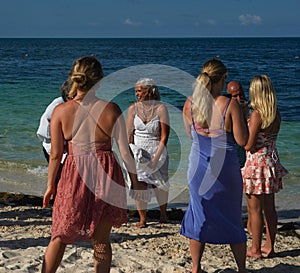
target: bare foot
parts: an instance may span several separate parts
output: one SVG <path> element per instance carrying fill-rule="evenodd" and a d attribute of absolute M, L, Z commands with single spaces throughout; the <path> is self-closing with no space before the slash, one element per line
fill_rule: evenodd
<path fill-rule="evenodd" d="M 168 223 L 168 221 L 167 216 L 161 216 L 160 219 L 159 223 L 161 224 Z"/>
<path fill-rule="evenodd" d="M 276 254 L 274 250 L 267 248 L 264 246 L 263 247 L 262 245 L 261 250 L 263 257 L 267 258 L 271 258 L 275 256 Z"/>
<path fill-rule="evenodd" d="M 204 273 L 204 272 L 201 268 L 196 271 L 194 272 L 198 273 Z M 193 268 L 190 272 L 189 270 L 188 273 L 193 273 L 194 271 L 193 272 Z"/>
<path fill-rule="evenodd" d="M 145 221 L 140 221 L 140 222 L 136 224 L 136 228 L 146 228 L 146 226 L 147 226 Z"/>
<path fill-rule="evenodd" d="M 246 257 L 257 259 L 261 259 L 262 257 L 262 253 L 257 251 L 252 251 L 252 249 L 248 249 L 246 255 L 248 256 Z"/>

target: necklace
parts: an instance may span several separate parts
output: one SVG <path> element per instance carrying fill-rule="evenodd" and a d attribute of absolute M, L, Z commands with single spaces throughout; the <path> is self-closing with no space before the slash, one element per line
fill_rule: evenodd
<path fill-rule="evenodd" d="M 142 112 L 144 119 L 145 123 L 146 122 L 152 118 L 154 113 L 154 106 L 155 105 L 151 104 L 149 109 L 147 110 L 144 105 L 144 103 L 141 103 Z M 151 114 L 148 115 L 147 112 Z"/>

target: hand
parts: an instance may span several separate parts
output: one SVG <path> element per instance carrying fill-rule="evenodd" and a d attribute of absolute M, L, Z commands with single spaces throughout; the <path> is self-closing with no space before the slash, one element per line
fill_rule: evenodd
<path fill-rule="evenodd" d="M 51 187 L 48 187 L 44 195 L 43 202 L 43 208 L 47 208 L 49 204 L 51 197 L 55 195 L 56 191 L 55 188 Z"/>
<path fill-rule="evenodd" d="M 131 188 L 129 192 L 129 196 L 135 200 L 148 202 L 151 197 L 150 193 L 147 189 L 147 184 L 143 182 L 140 182 L 132 184 Z"/>
<path fill-rule="evenodd" d="M 154 172 L 152 171 L 156 168 L 157 164 L 157 161 L 156 161 L 153 159 L 151 159 L 151 160 L 147 165 L 148 168 L 153 170 L 151 171 Z"/>

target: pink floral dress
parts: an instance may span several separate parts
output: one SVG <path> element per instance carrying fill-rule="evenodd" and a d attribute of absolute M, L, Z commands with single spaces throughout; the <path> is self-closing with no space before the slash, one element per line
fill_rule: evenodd
<path fill-rule="evenodd" d="M 244 166 L 241 170 L 243 179 L 244 191 L 247 194 L 269 194 L 279 192 L 282 188 L 282 179 L 288 172 L 281 164 L 279 159 L 278 152 L 276 146 L 276 141 L 271 135 L 264 132 L 259 132 L 257 138 L 258 140 L 255 148 L 251 151 L 246 151 L 246 161 Z"/>

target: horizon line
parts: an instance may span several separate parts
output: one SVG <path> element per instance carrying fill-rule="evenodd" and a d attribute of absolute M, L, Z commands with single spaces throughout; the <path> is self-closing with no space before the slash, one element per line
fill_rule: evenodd
<path fill-rule="evenodd" d="M 1 37 L 0 35 L 0 39 L 182 39 L 186 38 L 187 39 L 192 38 L 190 39 L 213 38 L 231 38 L 229 39 L 236 38 L 300 38 L 300 36 L 110 36 L 96 37 L 90 36 L 92 37 L 71 36 L 67 37 L 59 36 L 14 36 L 8 37 L 10 36 Z"/>

